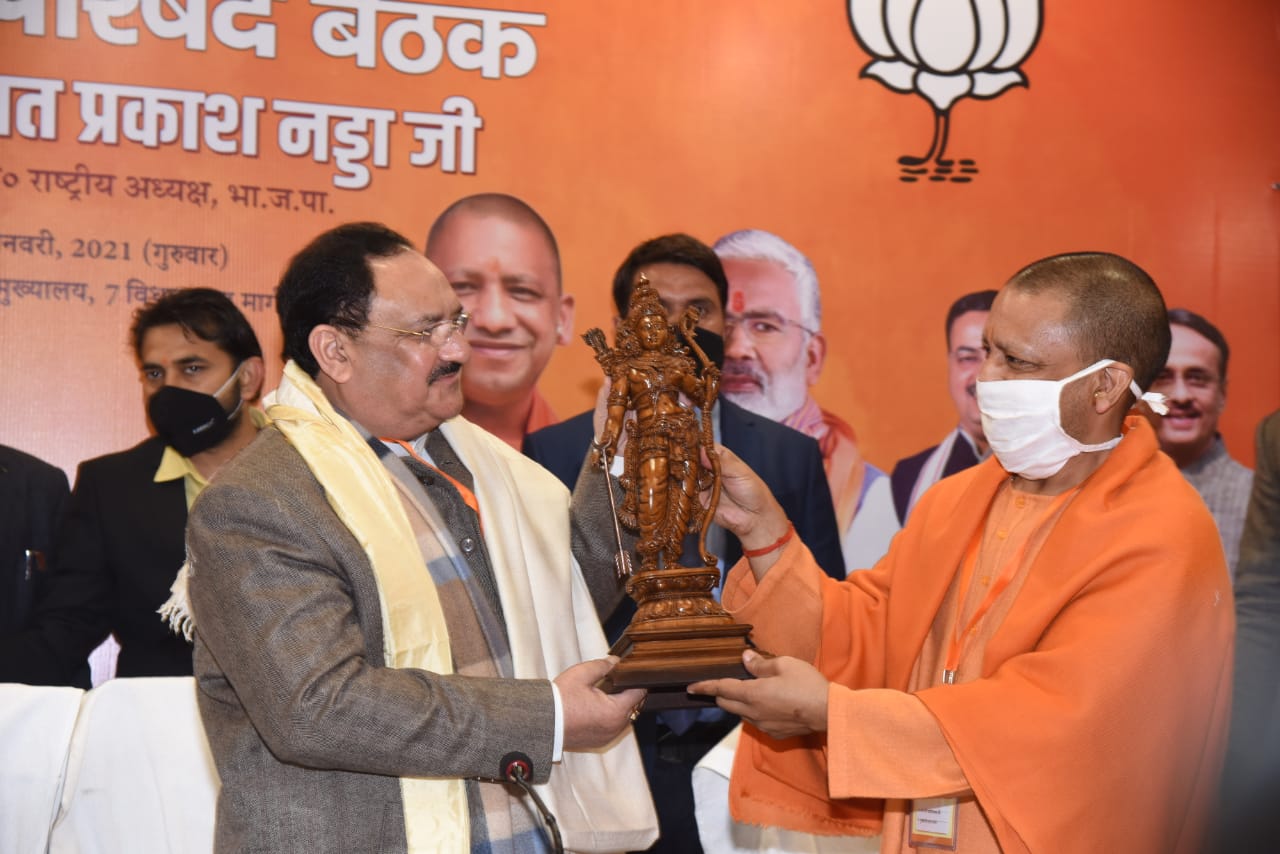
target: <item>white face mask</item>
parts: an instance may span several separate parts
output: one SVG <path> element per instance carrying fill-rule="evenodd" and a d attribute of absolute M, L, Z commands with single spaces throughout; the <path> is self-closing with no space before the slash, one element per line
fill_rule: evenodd
<path fill-rule="evenodd" d="M 1081 453 L 1109 450 L 1120 442 L 1121 436 L 1099 444 L 1083 444 L 1068 434 L 1061 426 L 1060 394 L 1067 384 L 1115 363 L 1113 359 L 1103 359 L 1061 380 L 1028 379 L 1024 380 L 980 381 L 976 382 L 976 395 L 986 438 L 995 456 L 1006 471 L 1033 480 L 1041 480 L 1057 474 L 1069 460 Z M 1156 412 L 1165 409 L 1162 395 L 1144 394 L 1132 380 L 1129 387 L 1137 399 L 1146 399 Z"/>

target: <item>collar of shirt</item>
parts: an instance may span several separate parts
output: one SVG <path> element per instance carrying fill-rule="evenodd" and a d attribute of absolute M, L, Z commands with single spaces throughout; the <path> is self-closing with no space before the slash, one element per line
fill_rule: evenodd
<path fill-rule="evenodd" d="M 1228 456 L 1225 448 L 1225 444 L 1220 434 L 1215 434 L 1213 441 L 1203 454 L 1183 468 L 1184 475 L 1191 475 L 1200 474 Z"/>
<path fill-rule="evenodd" d="M 208 484 L 207 480 L 198 470 L 189 458 L 183 456 L 171 447 L 166 446 L 152 481 L 158 483 L 169 482 L 180 478 L 184 479 L 186 502 L 188 508 Z M 251 407 L 247 410 L 255 428 L 259 430 L 271 422 L 269 417 L 261 410 L 256 407 Z"/>
<path fill-rule="evenodd" d="M 419 459 L 435 466 L 435 463 L 428 452 L 426 446 L 428 433 L 424 433 L 408 443 L 412 450 L 412 455 L 416 455 Z M 381 440 L 386 447 L 395 455 L 402 458 L 411 457 L 411 452 L 401 444 L 395 441 Z"/>
<path fill-rule="evenodd" d="M 801 407 L 781 420 L 782 424 L 805 434 L 821 440 L 827 431 L 823 412 L 812 395 L 808 395 Z"/>

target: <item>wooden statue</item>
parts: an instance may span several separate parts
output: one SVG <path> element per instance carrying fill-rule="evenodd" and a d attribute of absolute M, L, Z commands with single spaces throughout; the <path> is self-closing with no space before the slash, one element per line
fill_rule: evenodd
<path fill-rule="evenodd" d="M 625 430 L 621 505 L 614 511 L 620 525 L 638 534 L 639 570 L 627 581 L 627 591 L 637 603 L 637 613 L 613 652 L 623 659 L 603 684 L 606 690 L 636 687 L 650 688 L 649 707 L 698 705 L 698 700 L 684 694 L 684 685 L 701 678 L 746 675 L 740 660 L 750 627 L 735 623 L 711 595 L 720 578 L 716 556 L 707 551 L 706 536 L 719 497 L 720 475 L 710 415 L 719 389 L 719 370 L 693 340 L 698 311 L 691 308 L 673 329 L 656 292 L 641 275 L 633 290 L 627 315 L 620 323 L 614 348 L 609 348 L 599 328 L 583 335 L 611 382 L 606 422 L 592 449 L 591 463 L 607 471 Z M 687 537 L 697 535 L 697 566 L 685 567 L 680 563 Z M 619 535 L 619 570 L 629 573 L 629 564 Z M 710 498 L 705 508 L 700 496 Z"/>
<path fill-rule="evenodd" d="M 624 472 L 620 480 L 625 494 L 619 519 L 627 529 L 639 531 L 638 551 L 642 571 L 679 566 L 686 535 L 697 532 L 700 558 L 705 566 L 716 566 L 716 557 L 706 550 L 706 532 L 718 495 L 718 458 L 714 445 L 710 413 L 718 392 L 720 370 L 698 349 L 692 335 L 699 313 L 691 307 L 681 319 L 679 332 L 701 359 L 703 370 L 700 377 L 688 352 L 675 338 L 656 293 L 642 276 L 633 293 L 627 319 L 619 326 L 616 349 L 603 348 L 603 335 L 596 329 L 586 335 L 611 382 L 606 424 L 593 450 L 597 464 L 601 455 L 607 460 L 613 458 L 628 410 L 634 412 L 634 419 L 625 421 L 628 434 L 624 455 Z M 700 491 L 713 490 L 711 505 L 704 510 L 699 499 Z M 698 408 L 694 411 L 680 402 L 681 393 Z M 710 460 L 711 469 L 703 469 L 700 451 Z"/>

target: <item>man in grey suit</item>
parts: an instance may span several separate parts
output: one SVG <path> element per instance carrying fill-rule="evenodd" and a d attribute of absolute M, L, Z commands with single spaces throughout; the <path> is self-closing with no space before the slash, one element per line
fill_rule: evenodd
<path fill-rule="evenodd" d="M 457 416 L 462 406 L 460 372 L 471 351 L 462 334 L 468 318 L 445 277 L 402 236 L 375 223 L 340 225 L 317 238 L 290 261 L 276 294 L 288 362 L 281 385 L 266 401 L 274 423 L 209 486 L 193 508 L 188 534 L 200 709 L 222 781 L 216 824 L 216 851 L 542 851 L 558 832 L 574 850 L 620 850 L 648 845 L 657 829 L 628 721 L 644 698 L 639 690 L 606 695 L 593 686 L 611 669 L 592 599 L 608 604 L 617 588 L 605 564 L 592 593 L 570 550 L 569 494 L 556 480 L 497 439 Z M 540 818 L 530 787 L 548 804 L 560 827 Z"/>

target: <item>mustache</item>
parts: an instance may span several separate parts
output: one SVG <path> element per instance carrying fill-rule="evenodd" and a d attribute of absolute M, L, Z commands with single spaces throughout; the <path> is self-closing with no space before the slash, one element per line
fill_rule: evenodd
<path fill-rule="evenodd" d="M 722 376 L 747 378 L 759 384 L 764 385 L 764 374 L 755 368 L 748 362 L 729 358 L 731 359 L 726 359 L 722 372 Z"/>
<path fill-rule="evenodd" d="M 428 376 L 428 385 L 436 381 L 460 372 L 462 368 L 461 362 L 450 361 L 448 362 L 443 362 L 435 367 Z"/>

